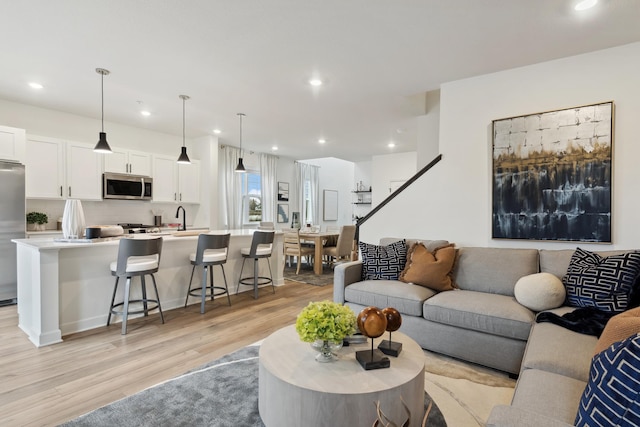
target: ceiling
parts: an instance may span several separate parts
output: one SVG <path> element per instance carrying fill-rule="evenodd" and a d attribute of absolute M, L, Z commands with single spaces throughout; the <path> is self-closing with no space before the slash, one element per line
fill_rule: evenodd
<path fill-rule="evenodd" d="M 275 144 L 278 155 L 299 159 L 334 157 L 352 161 L 368 160 L 374 155 L 416 150 L 416 117 L 425 114 L 424 93 L 438 89 L 445 82 L 634 42 L 640 40 L 640 1 L 602 0 L 593 9 L 580 13 L 573 11 L 574 0 L 312 0 L 110 0 L 101 2 L 82 0 L 3 1 L 0 30 L 2 64 L 0 68 L 0 98 L 100 119 L 100 76 L 94 70 L 99 66 L 112 71 L 104 80 L 105 131 L 110 121 L 177 135 L 177 147 L 182 141 L 182 93 L 192 97 L 186 103 L 186 138 L 204 137 L 219 127 L 221 143 L 239 146 L 239 122 L 236 113 L 243 112 L 243 149 L 270 153 Z M 324 84 L 316 89 L 307 84 L 311 77 L 323 78 Z M 33 91 L 26 83 L 39 81 L 45 88 Z M 152 112 L 148 118 L 139 114 L 142 108 Z M 391 140 L 397 145 L 393 150 L 386 146 Z"/>

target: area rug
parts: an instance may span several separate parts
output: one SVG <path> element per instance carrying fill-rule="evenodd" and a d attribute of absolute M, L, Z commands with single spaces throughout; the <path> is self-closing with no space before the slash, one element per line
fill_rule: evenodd
<path fill-rule="evenodd" d="M 323 265 L 323 273 L 317 276 L 314 272 L 313 267 L 303 263 L 301 266 L 299 274 L 296 274 L 296 264 L 292 263 L 290 268 L 286 263 L 284 269 L 283 276 L 285 279 L 297 282 L 304 283 L 316 286 L 323 286 L 333 284 L 333 269 L 327 265 Z"/>
<path fill-rule="evenodd" d="M 509 405 L 513 396 L 516 380 L 509 378 L 508 374 L 470 363 L 462 361 L 425 350 L 425 390 L 437 403 L 449 426 L 472 427 L 484 427 L 491 411 L 494 406 L 502 404 Z"/>
<path fill-rule="evenodd" d="M 84 426 L 89 427 L 122 425 L 131 426 L 171 426 L 256 427 L 263 427 L 258 410 L 258 358 L 259 346 L 249 346 L 178 377 L 159 384 L 82 416 L 62 425 L 65 426 Z M 428 418 L 427 427 L 446 427 L 442 413 L 434 402 Z M 425 406 L 432 400 L 426 395 Z"/>

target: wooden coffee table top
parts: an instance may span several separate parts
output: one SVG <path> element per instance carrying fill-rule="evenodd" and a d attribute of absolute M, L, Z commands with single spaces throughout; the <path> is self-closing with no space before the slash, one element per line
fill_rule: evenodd
<path fill-rule="evenodd" d="M 260 363 L 263 368 L 268 370 L 271 375 L 287 383 L 297 387 L 323 393 L 342 394 L 358 394 L 382 391 L 403 385 L 415 379 L 424 369 L 424 353 L 416 342 L 402 333 L 396 332 L 392 333 L 392 340 L 403 343 L 402 351 L 398 358 L 389 356 L 391 366 L 387 368 L 365 371 L 355 358 L 355 351 L 371 349 L 371 342 L 344 347 L 337 352 L 338 360 L 327 363 L 320 363 L 315 360 L 317 353 L 308 343 L 301 342 L 293 324 L 277 331 L 264 340 L 260 348 Z M 382 339 L 388 339 L 388 332 L 381 337 L 375 340 L 374 349 Z"/>

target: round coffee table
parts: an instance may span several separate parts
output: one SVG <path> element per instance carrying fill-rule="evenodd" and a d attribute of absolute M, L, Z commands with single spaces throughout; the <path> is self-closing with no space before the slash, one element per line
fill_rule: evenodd
<path fill-rule="evenodd" d="M 380 402 L 381 411 L 399 426 L 408 417 L 401 403 L 401 397 L 411 412 L 411 426 L 420 426 L 424 412 L 424 353 L 417 343 L 402 333 L 394 332 L 391 339 L 404 344 L 399 357 L 389 357 L 391 367 L 365 371 L 355 358 L 355 351 L 370 349 L 372 342 L 344 347 L 337 352 L 338 360 L 327 363 L 315 362 L 316 353 L 309 344 L 300 341 L 293 325 L 277 331 L 264 340 L 259 351 L 259 412 L 266 427 L 307 426 L 361 426 L 371 427 L 376 419 L 376 402 Z M 375 348 L 382 338 L 388 339 L 388 334 L 375 340 Z"/>

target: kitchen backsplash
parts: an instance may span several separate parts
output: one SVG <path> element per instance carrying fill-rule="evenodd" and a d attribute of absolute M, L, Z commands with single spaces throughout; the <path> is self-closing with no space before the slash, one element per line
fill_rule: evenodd
<path fill-rule="evenodd" d="M 104 201 L 82 201 L 82 206 L 85 217 L 86 225 L 108 225 L 122 223 L 138 223 L 150 225 L 154 225 L 154 215 L 161 215 L 163 223 L 182 223 L 181 214 L 179 219 L 174 218 L 179 205 L 170 203 L 154 203 L 139 201 L 106 200 Z M 56 230 L 57 220 L 63 216 L 65 200 L 51 200 L 27 199 L 26 206 L 26 212 L 42 212 L 48 215 L 48 222 L 45 229 Z M 198 212 L 199 205 L 183 204 L 187 215 L 187 224 L 191 225 Z"/>

